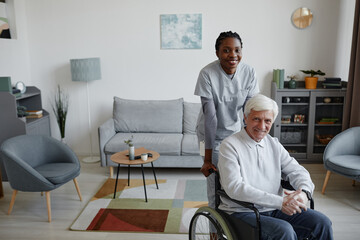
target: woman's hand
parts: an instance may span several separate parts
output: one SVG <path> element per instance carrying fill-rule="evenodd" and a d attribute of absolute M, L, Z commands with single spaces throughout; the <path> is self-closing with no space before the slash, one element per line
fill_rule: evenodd
<path fill-rule="evenodd" d="M 216 166 L 212 164 L 212 149 L 205 149 L 204 163 L 203 164 L 201 169 L 200 170 L 206 178 L 207 177 L 213 173 L 208 170 L 212 169 L 217 172 Z"/>
<path fill-rule="evenodd" d="M 215 166 L 209 161 L 204 161 L 204 164 L 203 164 L 201 169 L 200 170 L 206 178 L 207 177 L 212 174 L 211 173 L 209 170 L 212 169 L 215 171 L 217 170 Z"/>

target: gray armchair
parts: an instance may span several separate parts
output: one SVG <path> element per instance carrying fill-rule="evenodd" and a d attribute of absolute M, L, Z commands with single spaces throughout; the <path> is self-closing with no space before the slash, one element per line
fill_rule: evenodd
<path fill-rule="evenodd" d="M 353 184 L 355 184 L 355 181 L 360 181 L 360 127 L 352 127 L 340 133 L 333 138 L 329 143 L 325 149 L 323 157 L 324 166 L 327 171 L 322 190 L 322 194 L 324 194 L 331 172 L 333 172 L 349 178 L 353 179 Z"/>
<path fill-rule="evenodd" d="M 80 164 L 78 159 L 72 150 L 68 146 L 53 138 L 45 136 L 21 135 L 6 140 L 1 146 L 1 156 L 8 178 L 11 187 L 14 189 L 8 212 L 10 214 L 14 204 L 16 195 L 18 191 L 35 192 L 45 192 L 47 201 L 48 221 L 51 222 L 51 214 L 50 191 L 57 188 L 71 180 L 73 180 L 81 202 L 82 199 L 76 178 L 80 173 Z"/>

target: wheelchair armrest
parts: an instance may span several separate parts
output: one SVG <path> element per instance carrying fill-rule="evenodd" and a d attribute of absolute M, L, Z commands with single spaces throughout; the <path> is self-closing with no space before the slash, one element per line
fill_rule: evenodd
<path fill-rule="evenodd" d="M 253 203 L 241 201 L 233 199 L 228 196 L 224 190 L 217 190 L 217 193 L 222 197 L 226 198 L 231 201 L 240 205 L 246 208 L 250 209 L 254 211 L 258 211 L 258 210 L 254 205 Z"/>
<path fill-rule="evenodd" d="M 291 190 L 295 191 L 295 190 L 292 185 L 291 185 L 289 181 L 281 180 L 281 184 L 282 188 L 289 190 Z"/>

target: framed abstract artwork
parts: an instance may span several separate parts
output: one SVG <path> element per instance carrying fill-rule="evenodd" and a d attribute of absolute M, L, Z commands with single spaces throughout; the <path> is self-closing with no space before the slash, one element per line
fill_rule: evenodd
<path fill-rule="evenodd" d="M 11 38 L 10 33 L 9 24 L 6 12 L 6 4 L 4 0 L 0 0 L 0 38 Z"/>
<path fill-rule="evenodd" d="M 202 14 L 166 14 L 164 15 L 160 15 L 161 35 L 161 49 L 202 49 Z"/>

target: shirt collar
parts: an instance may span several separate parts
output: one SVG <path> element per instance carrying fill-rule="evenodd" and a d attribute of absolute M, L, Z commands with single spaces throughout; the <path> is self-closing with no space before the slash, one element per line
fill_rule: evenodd
<path fill-rule="evenodd" d="M 240 133 L 240 135 L 246 145 L 247 145 L 251 148 L 255 148 L 258 144 L 258 146 L 264 147 L 264 139 L 263 139 L 259 142 L 257 142 L 251 138 L 248 134 L 245 129 L 245 127 L 243 127 Z"/>

